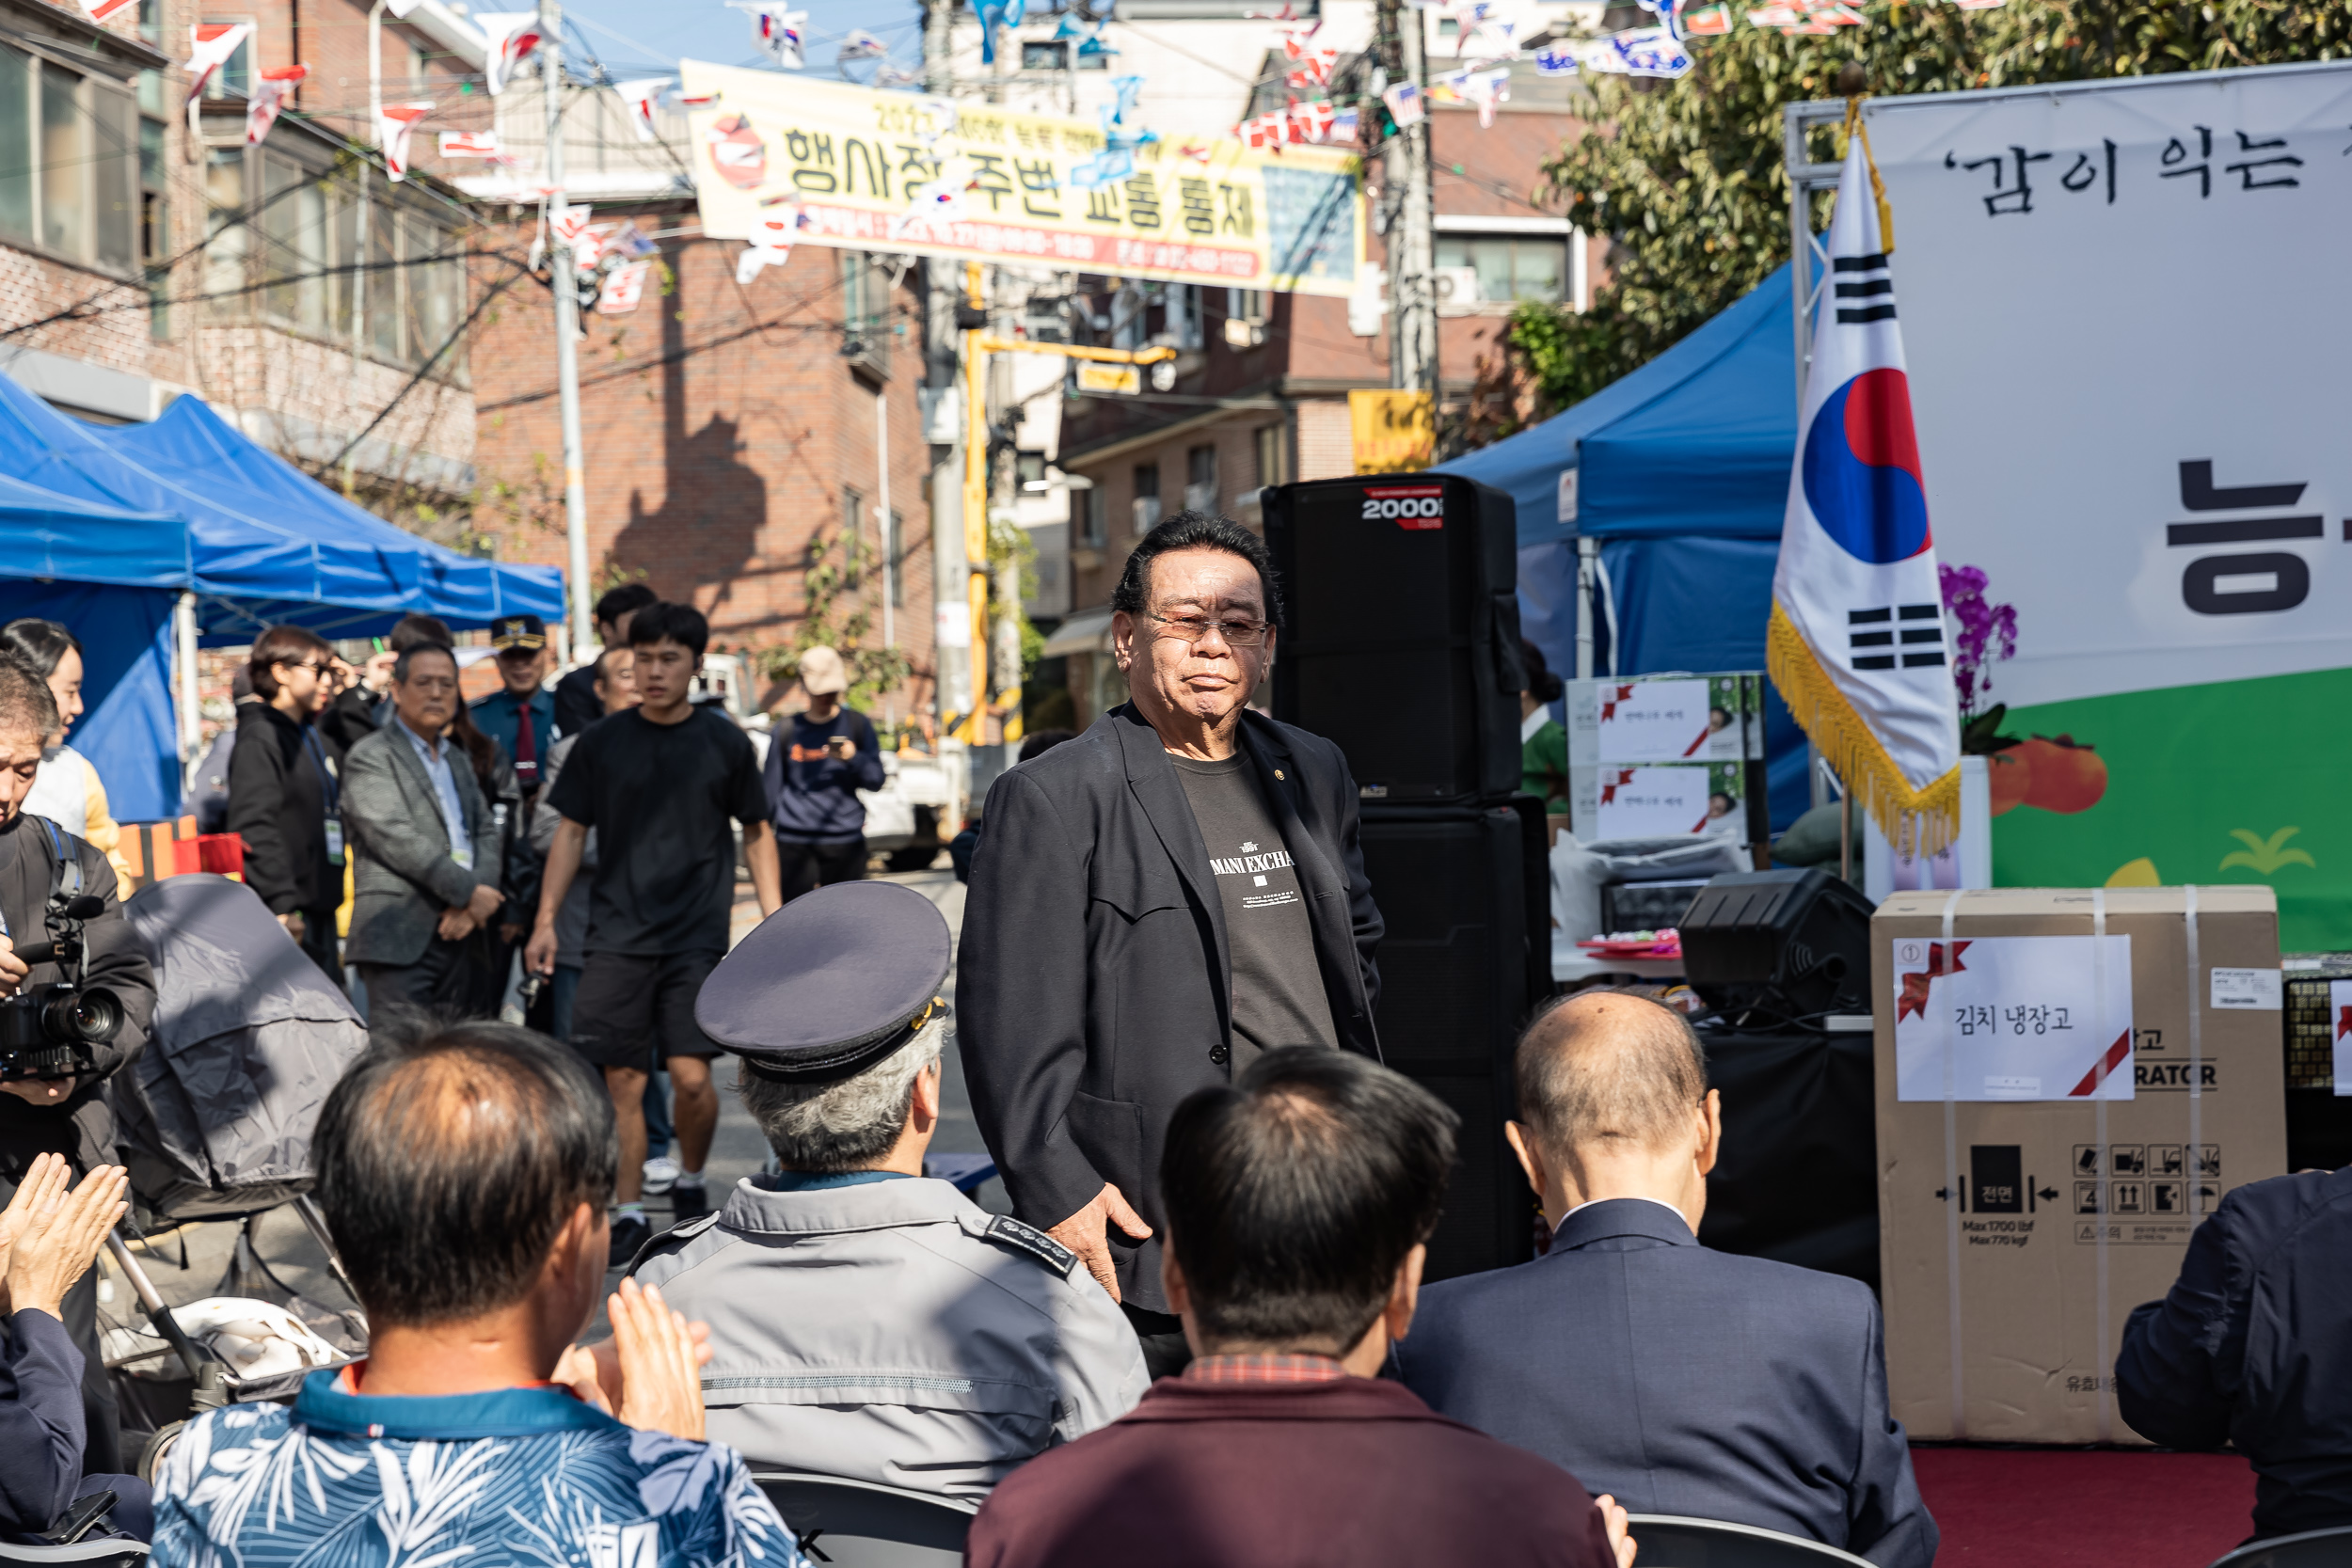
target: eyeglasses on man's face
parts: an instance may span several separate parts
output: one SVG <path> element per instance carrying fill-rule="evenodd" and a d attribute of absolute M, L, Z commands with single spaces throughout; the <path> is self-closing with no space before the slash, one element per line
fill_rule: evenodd
<path fill-rule="evenodd" d="M 1254 647 L 1263 644 L 1273 630 L 1272 623 L 1238 617 L 1213 618 L 1197 615 L 1165 615 L 1151 611 L 1149 618 L 1166 627 L 1168 636 L 1189 643 L 1199 643 L 1215 630 L 1229 646 L 1236 648 Z"/>

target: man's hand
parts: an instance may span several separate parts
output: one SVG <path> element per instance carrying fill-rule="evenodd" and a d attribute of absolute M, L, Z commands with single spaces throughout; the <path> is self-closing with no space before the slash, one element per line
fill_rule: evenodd
<path fill-rule="evenodd" d="M 534 928 L 525 948 L 524 964 L 526 972 L 543 976 L 551 976 L 555 967 L 557 938 L 551 922 L 542 921 Z"/>
<path fill-rule="evenodd" d="M 1054 1239 L 1074 1253 L 1115 1302 L 1121 1299 L 1107 1237 L 1107 1225 L 1115 1222 L 1123 1232 L 1139 1241 L 1151 1237 L 1152 1230 L 1113 1184 L 1105 1183 L 1101 1192 L 1081 1210 L 1049 1229 Z"/>
<path fill-rule="evenodd" d="M 373 654 L 366 662 L 360 683 L 370 691 L 379 695 L 386 691 L 391 683 L 398 655 L 389 651 Z"/>
<path fill-rule="evenodd" d="M 443 941 L 461 941 L 471 935 L 478 926 L 468 906 L 447 908 L 439 917 L 437 927 L 437 935 Z"/>
<path fill-rule="evenodd" d="M 89 1267 L 106 1235 L 128 1207 L 121 1201 L 128 1176 L 121 1166 L 103 1166 L 91 1171 L 69 1196 L 53 1185 L 40 1209 L 32 1214 L 30 1227 L 11 1247 L 6 1276 L 10 1312 L 36 1309 L 62 1319 L 62 1298 Z"/>
<path fill-rule="evenodd" d="M 612 1346 L 619 1372 L 615 1417 L 625 1424 L 643 1430 L 660 1431 L 698 1442 L 705 1438 L 705 1408 L 697 1368 L 707 1356 L 683 1315 L 668 1308 L 657 1289 L 628 1277 L 608 1300 L 608 1315 L 614 1331 Z"/>
<path fill-rule="evenodd" d="M 611 1416 L 623 1396 L 623 1374 L 615 1340 L 609 1338 L 590 1345 L 575 1344 L 566 1348 L 550 1380 L 570 1389 L 584 1402 Z M 708 1343 L 708 1323 L 697 1321 L 686 1323 L 697 1369 L 708 1363 L 716 1354 Z"/>
<path fill-rule="evenodd" d="M 10 939 L 0 934 L 0 998 L 13 995 L 29 974 L 29 965 L 15 953 Z"/>
<path fill-rule="evenodd" d="M 57 1196 L 65 1192 L 70 1176 L 70 1164 L 61 1155 L 42 1152 L 31 1162 L 5 1210 L 0 1212 L 0 1294 L 5 1294 L 5 1275 L 16 1243 L 33 1229 L 36 1216 L 54 1207 Z"/>
<path fill-rule="evenodd" d="M 826 745 L 828 754 L 831 760 L 845 762 L 853 760 L 856 752 L 856 743 L 849 736 L 836 735 L 828 738 Z"/>
<path fill-rule="evenodd" d="M 304 941 L 307 927 L 305 916 L 299 911 L 288 911 L 275 917 L 297 944 Z"/>
<path fill-rule="evenodd" d="M 21 1079 L 0 1082 L 0 1091 L 37 1106 L 47 1106 L 60 1103 L 72 1094 L 81 1080 L 72 1076 L 54 1079 Z"/>
<path fill-rule="evenodd" d="M 1617 1504 L 1613 1496 L 1603 1495 L 1595 1499 L 1596 1506 L 1601 1514 L 1607 1538 L 1618 1568 L 1634 1568 L 1637 1543 L 1628 1532 L 1629 1511 Z"/>
<path fill-rule="evenodd" d="M 503 895 L 495 886 L 478 885 L 469 896 L 467 908 L 475 927 L 485 925 L 499 912 L 504 902 Z"/>

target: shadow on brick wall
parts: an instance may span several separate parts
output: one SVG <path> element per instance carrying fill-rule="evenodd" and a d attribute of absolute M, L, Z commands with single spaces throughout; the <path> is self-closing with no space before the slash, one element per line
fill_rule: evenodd
<path fill-rule="evenodd" d="M 661 507 L 644 511 L 641 492 L 631 491 L 628 520 L 614 541 L 612 559 L 623 566 L 647 570 L 652 586 L 666 598 L 691 602 L 698 586 L 718 583 L 723 601 L 726 586 L 741 576 L 756 551 L 758 534 L 768 516 L 767 480 L 739 458 L 739 424 L 715 415 L 691 435 L 673 435 L 665 443 L 665 469 L 670 481 Z"/>

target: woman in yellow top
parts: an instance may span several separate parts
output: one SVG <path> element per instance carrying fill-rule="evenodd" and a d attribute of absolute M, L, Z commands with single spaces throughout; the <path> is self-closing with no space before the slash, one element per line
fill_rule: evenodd
<path fill-rule="evenodd" d="M 25 814 L 45 816 L 106 854 L 120 885 L 129 888 L 129 866 L 118 852 L 122 829 L 111 818 L 104 787 L 94 768 L 77 752 L 63 743 L 64 734 L 85 710 L 81 696 L 84 670 L 81 644 L 62 624 L 39 618 L 21 618 L 0 628 L 0 657 L 8 657 L 45 679 L 56 701 L 61 723 L 57 736 L 48 737 L 34 785 L 21 808 Z"/>

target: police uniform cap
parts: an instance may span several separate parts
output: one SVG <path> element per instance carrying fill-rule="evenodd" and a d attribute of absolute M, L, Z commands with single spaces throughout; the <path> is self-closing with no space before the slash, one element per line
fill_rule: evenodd
<path fill-rule="evenodd" d="M 952 942 L 946 921 L 930 900 L 910 887 L 889 882 L 856 881 L 825 886 L 792 901 L 748 934 L 706 979 L 694 1007 L 697 1023 L 713 1042 L 741 1054 L 754 1074 L 782 1081 L 821 1083 L 850 1078 L 906 1045 L 933 1016 L 950 964 Z"/>

